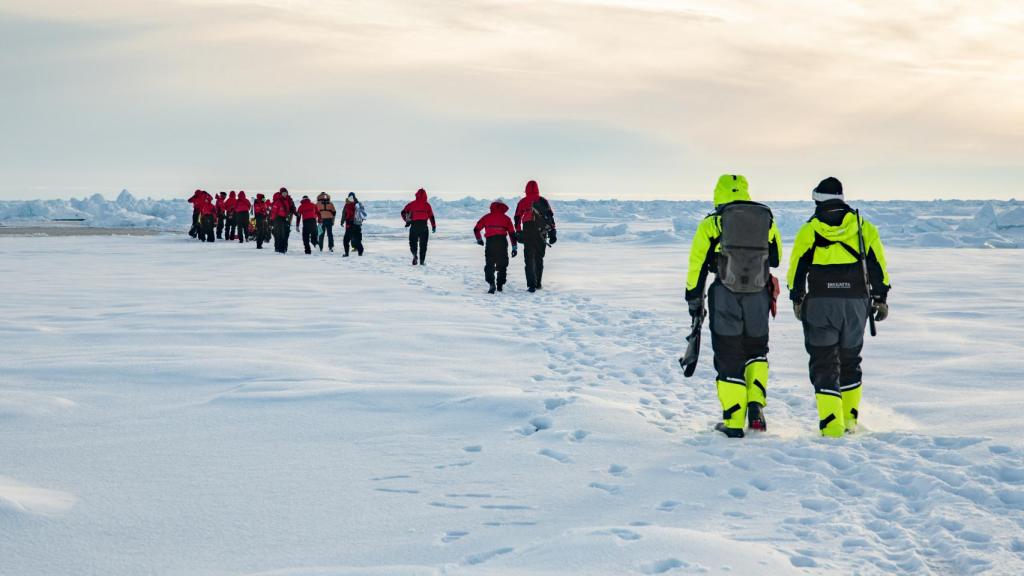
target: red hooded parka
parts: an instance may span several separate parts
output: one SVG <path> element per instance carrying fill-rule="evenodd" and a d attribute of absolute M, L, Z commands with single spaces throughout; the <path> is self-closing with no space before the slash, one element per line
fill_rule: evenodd
<path fill-rule="evenodd" d="M 415 194 L 415 200 L 407 204 L 403 209 L 401 213 L 403 220 L 410 222 L 425 221 L 429 220 L 432 228 L 436 228 L 436 224 L 434 214 L 432 208 L 427 199 L 427 194 L 425 190 L 421 188 Z"/>
<path fill-rule="evenodd" d="M 494 201 L 490 206 L 490 212 L 479 219 L 474 229 L 474 233 L 478 241 L 481 240 L 481 230 L 486 238 L 508 234 L 512 246 L 516 247 L 517 244 L 512 220 L 507 215 L 509 207 L 501 201 Z"/>

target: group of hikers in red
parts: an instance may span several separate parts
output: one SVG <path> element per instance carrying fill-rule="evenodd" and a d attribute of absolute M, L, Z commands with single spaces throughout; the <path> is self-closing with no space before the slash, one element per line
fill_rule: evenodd
<path fill-rule="evenodd" d="M 311 255 L 313 245 L 323 251 L 325 238 L 330 252 L 334 251 L 333 227 L 337 216 L 337 209 L 326 192 L 319 193 L 316 204 L 304 195 L 297 207 L 287 189 L 283 187 L 269 200 L 260 192 L 251 203 L 243 191 L 220 192 L 215 198 L 203 190 L 196 190 L 188 202 L 193 205 L 192 226 L 188 234 L 205 242 L 213 242 L 217 239 L 236 240 L 240 243 L 255 240 L 257 249 L 262 249 L 264 243 L 273 239 L 276 252 L 287 253 L 292 220 L 294 219 L 296 231 L 301 232 L 305 253 Z M 362 226 L 367 212 L 353 191 L 347 195 L 340 219 L 345 228 L 343 239 L 344 256 L 348 257 L 353 248 L 359 256 L 363 255 Z"/>
<path fill-rule="evenodd" d="M 205 242 L 213 242 L 217 239 L 236 240 L 240 243 L 255 240 L 258 250 L 273 237 L 275 251 L 286 254 L 293 218 L 297 232 L 301 232 L 305 253 L 311 254 L 313 245 L 323 251 L 325 238 L 330 252 L 334 251 L 333 225 L 338 214 L 329 194 L 320 192 L 315 203 L 304 195 L 297 207 L 287 189 L 282 187 L 269 201 L 261 192 L 251 203 L 243 191 L 220 192 L 216 197 L 197 189 L 188 201 L 193 207 L 192 226 L 188 234 Z M 540 195 L 538 184 L 531 180 L 526 185 L 524 196 L 518 203 L 512 219 L 508 215 L 509 206 L 498 200 L 491 204 L 489 213 L 480 218 L 473 231 L 478 244 L 485 247 L 485 278 L 491 294 L 502 291 L 506 283 L 510 243 L 512 257 L 517 257 L 519 244 L 523 244 L 527 289 L 531 293 L 541 289 L 546 248 L 557 241 L 553 211 L 548 201 Z M 421 188 L 415 194 L 415 198 L 402 209 L 401 216 L 409 232 L 409 246 L 413 256 L 412 265 L 425 265 L 429 235 L 437 231 L 436 220 L 425 190 Z M 351 191 L 346 198 L 341 217 L 345 230 L 343 238 L 344 257 L 349 256 L 350 248 L 363 255 L 362 226 L 367 216 L 365 207 Z"/>

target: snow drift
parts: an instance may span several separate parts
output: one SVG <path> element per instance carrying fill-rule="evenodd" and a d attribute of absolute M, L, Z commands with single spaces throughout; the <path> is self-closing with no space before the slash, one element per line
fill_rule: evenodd
<path fill-rule="evenodd" d="M 932 201 L 867 201 L 854 203 L 879 227 L 886 245 L 913 247 L 967 247 L 1018 248 L 1024 246 L 1024 201 L 936 200 Z M 552 202 L 559 223 L 573 225 L 563 239 L 585 242 L 611 242 L 634 241 L 645 243 L 688 241 L 699 221 L 713 208 L 710 202 L 689 201 L 563 200 Z M 180 230 L 191 225 L 191 207 L 184 198 L 173 200 L 139 199 L 124 190 L 111 202 L 98 193 L 83 199 L 58 200 L 0 201 L 0 225 L 37 223 L 57 219 L 81 219 L 86 226 L 144 228 L 166 230 Z M 406 200 L 370 200 L 365 202 L 369 215 L 365 231 L 374 234 L 401 231 L 399 213 Z M 434 198 L 431 202 L 439 219 L 474 221 L 488 210 L 491 199 L 467 198 L 448 201 Z M 813 211 L 812 202 L 770 202 L 782 234 L 791 239 Z M 513 205 L 517 198 L 504 198 Z"/>

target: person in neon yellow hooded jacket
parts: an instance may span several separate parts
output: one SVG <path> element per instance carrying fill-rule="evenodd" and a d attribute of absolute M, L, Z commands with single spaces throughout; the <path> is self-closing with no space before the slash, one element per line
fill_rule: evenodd
<path fill-rule="evenodd" d="M 802 322 L 806 349 L 810 357 L 809 374 L 814 387 L 819 416 L 819 428 L 823 436 L 838 437 L 855 430 L 858 422 L 862 389 L 861 353 L 868 314 L 874 314 L 877 322 L 888 317 L 887 296 L 891 286 L 884 250 L 878 230 L 873 224 L 857 214 L 845 201 L 842 184 L 837 178 L 830 177 L 821 181 L 811 194 L 816 206 L 815 213 L 799 231 L 794 242 L 788 274 L 788 284 L 795 315 Z M 866 255 L 861 254 L 859 233 L 863 236 Z M 870 301 L 864 271 L 866 266 L 870 287 Z"/>
<path fill-rule="evenodd" d="M 715 428 L 730 437 L 743 437 L 745 424 L 752 429 L 766 430 L 763 409 L 767 403 L 768 367 L 768 318 L 774 297 L 772 281 L 763 290 L 751 293 L 738 293 L 728 289 L 719 277 L 720 240 L 723 232 L 721 210 L 733 204 L 752 204 L 747 180 L 744 176 L 727 174 L 719 177 L 714 190 L 715 212 L 708 215 L 698 226 L 691 246 L 686 288 L 686 296 L 691 316 L 702 314 L 706 280 L 709 273 L 716 274 L 716 280 L 707 291 L 718 397 L 723 409 L 723 421 Z M 768 266 L 778 267 L 782 254 L 782 244 L 778 229 L 773 220 L 768 230 Z"/>

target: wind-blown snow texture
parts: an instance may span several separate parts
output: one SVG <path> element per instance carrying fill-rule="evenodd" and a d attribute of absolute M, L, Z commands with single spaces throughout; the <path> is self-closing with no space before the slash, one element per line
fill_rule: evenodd
<path fill-rule="evenodd" d="M 936 200 L 927 202 L 903 201 L 854 203 L 875 223 L 890 246 L 1024 248 L 1024 201 L 1000 201 Z M 657 201 L 574 200 L 553 202 L 558 221 L 590 225 L 590 228 L 578 227 L 562 238 L 578 241 L 637 241 L 649 244 L 688 240 L 698 221 L 712 209 L 711 203 L 691 201 Z M 177 231 L 191 224 L 191 206 L 184 200 L 137 199 L 125 190 L 115 200 L 109 201 L 99 194 L 80 200 L 0 201 L 0 223 L 27 223 L 58 218 L 84 218 L 86 225 L 108 227 L 146 227 Z M 458 201 L 431 200 L 439 218 L 453 220 L 474 220 L 487 211 L 491 200 L 466 198 Z M 382 233 L 400 226 L 398 214 L 405 201 L 370 201 L 365 202 L 370 215 L 366 228 L 369 233 Z M 813 210 L 812 202 L 770 202 L 781 230 L 785 237 L 792 237 Z M 505 199 L 513 205 L 515 199 Z"/>
<path fill-rule="evenodd" d="M 482 250 L 466 239 L 434 238 L 426 267 L 412 268 L 404 240 L 371 236 L 365 258 L 271 253 L 228 242 L 204 245 L 178 234 L 141 238 L 0 238 L 0 259 L 7 279 L 0 333 L 0 573 L 21 576 L 87 574 L 285 575 L 762 574 L 1023 574 L 1024 565 L 1024 444 L 1020 432 L 1024 281 L 1016 251 L 892 248 L 892 314 L 866 346 L 863 430 L 840 440 L 820 439 L 799 324 L 786 311 L 772 323 L 769 433 L 734 442 L 709 430 L 719 416 L 709 352 L 692 380 L 683 379 L 676 363 L 688 319 L 681 296 L 687 245 L 559 243 L 550 249 L 543 292 L 524 294 L 520 259 L 513 259 L 508 293 L 484 295 Z"/>

